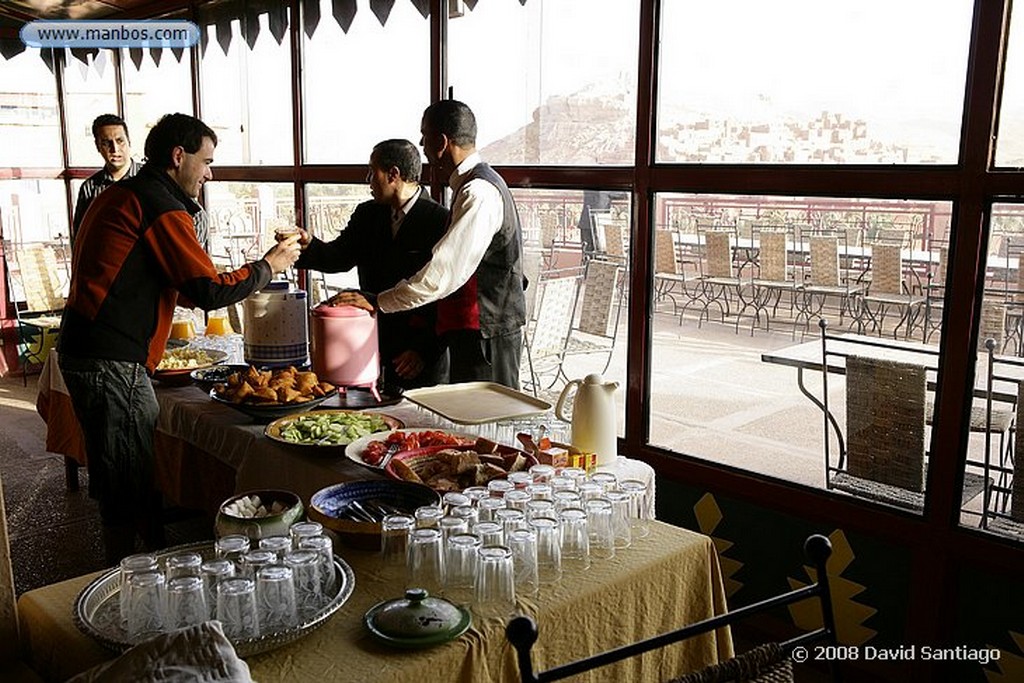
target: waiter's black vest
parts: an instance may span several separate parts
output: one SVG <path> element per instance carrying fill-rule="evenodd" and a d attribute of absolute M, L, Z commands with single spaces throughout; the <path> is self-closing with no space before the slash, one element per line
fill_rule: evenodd
<path fill-rule="evenodd" d="M 483 338 L 498 336 L 519 330 L 526 322 L 523 270 L 523 255 L 521 227 L 513 198 L 504 180 L 487 164 L 480 162 L 463 179 L 460 189 L 474 179 L 482 179 L 496 187 L 501 194 L 504 209 L 502 226 L 494 236 L 471 280 L 475 279 L 480 332 Z M 445 319 L 464 319 L 464 311 L 456 311 L 452 308 L 464 307 L 472 304 L 465 295 L 467 284 L 438 303 L 438 318 L 441 325 Z"/>

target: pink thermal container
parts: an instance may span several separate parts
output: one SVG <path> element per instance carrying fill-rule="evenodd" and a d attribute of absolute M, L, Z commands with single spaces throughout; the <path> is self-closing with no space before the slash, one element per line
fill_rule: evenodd
<path fill-rule="evenodd" d="M 368 387 L 375 393 L 380 370 L 377 323 L 376 317 L 364 309 L 352 306 L 330 306 L 322 304 L 311 310 L 312 350 L 312 366 L 318 377 L 340 387 Z"/>

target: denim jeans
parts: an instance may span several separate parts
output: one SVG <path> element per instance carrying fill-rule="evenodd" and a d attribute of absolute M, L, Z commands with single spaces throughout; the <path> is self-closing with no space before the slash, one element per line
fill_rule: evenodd
<path fill-rule="evenodd" d="M 62 353 L 59 357 L 60 369 L 71 397 L 76 415 L 84 433 L 89 475 L 89 494 L 98 501 L 102 522 L 107 525 L 128 524 L 145 515 L 159 498 L 154 492 L 154 434 L 159 408 L 151 382 L 143 366 L 132 362 L 78 358 Z"/>

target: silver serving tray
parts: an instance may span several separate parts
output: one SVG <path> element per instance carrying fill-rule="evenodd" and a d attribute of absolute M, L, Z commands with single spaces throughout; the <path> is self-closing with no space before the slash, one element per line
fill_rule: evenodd
<path fill-rule="evenodd" d="M 119 601 L 120 582 L 119 571 L 116 567 L 105 573 L 82 590 L 76 600 L 74 608 L 74 622 L 82 632 L 98 641 L 104 646 L 117 652 L 123 652 L 134 645 L 121 623 Z M 255 638 L 235 639 L 231 641 L 240 657 L 245 657 L 273 650 L 298 639 L 320 626 L 340 608 L 353 593 L 355 582 L 354 572 L 343 559 L 335 555 L 336 592 L 329 603 L 314 617 L 293 628 L 259 636 Z M 173 547 L 157 553 L 157 559 L 161 560 L 172 554 L 187 551 L 197 552 L 206 560 L 215 557 L 214 543 L 206 542 Z"/>

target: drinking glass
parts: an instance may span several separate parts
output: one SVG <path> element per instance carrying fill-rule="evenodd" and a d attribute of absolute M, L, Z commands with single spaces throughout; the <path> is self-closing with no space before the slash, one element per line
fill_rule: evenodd
<path fill-rule="evenodd" d="M 553 466 L 544 464 L 537 464 L 530 467 L 528 471 L 532 476 L 534 484 L 539 484 L 546 483 L 554 476 L 556 471 Z"/>
<path fill-rule="evenodd" d="M 386 576 L 393 578 L 406 571 L 410 536 L 415 526 L 415 520 L 412 516 L 400 514 L 386 515 L 382 522 L 381 547 L 382 573 Z"/>
<path fill-rule="evenodd" d="M 224 634 L 230 639 L 242 639 L 258 637 L 260 631 L 257 610 L 255 580 L 248 578 L 235 577 L 223 580 L 219 585 L 217 596 L 217 619 L 222 622 Z"/>
<path fill-rule="evenodd" d="M 532 500 L 532 495 L 524 489 L 515 489 L 505 494 L 503 498 L 507 508 L 516 509 L 526 512 L 526 504 Z"/>
<path fill-rule="evenodd" d="M 122 625 L 127 625 L 129 602 L 129 580 L 131 575 L 137 572 L 150 571 L 158 571 L 158 563 L 154 554 L 137 554 L 124 557 L 119 564 L 120 581 L 119 600 L 119 612 Z"/>
<path fill-rule="evenodd" d="M 430 506 L 421 506 L 414 511 L 414 515 L 417 529 L 432 528 L 438 528 L 440 518 L 445 515 L 441 507 L 432 505 Z"/>
<path fill-rule="evenodd" d="M 473 486 L 465 489 L 461 492 L 470 499 L 471 504 L 475 504 L 480 500 L 491 495 L 485 486 Z"/>
<path fill-rule="evenodd" d="M 549 517 L 536 517 L 529 522 L 537 537 L 537 548 L 539 580 L 543 583 L 553 583 L 560 580 L 562 573 L 560 532 L 559 523 L 556 519 Z"/>
<path fill-rule="evenodd" d="M 199 576 L 180 576 L 166 581 L 167 601 L 166 627 L 170 629 L 177 629 L 200 624 L 206 621 L 209 616 L 203 581 Z"/>
<path fill-rule="evenodd" d="M 444 574 L 442 534 L 438 529 L 434 528 L 414 529 L 410 535 L 408 562 L 408 575 L 407 588 L 417 587 L 422 588 L 433 594 L 439 594 L 444 583 Z"/>
<path fill-rule="evenodd" d="M 278 563 L 278 558 L 277 553 L 271 550 L 261 549 L 251 550 L 242 556 L 239 575 L 255 580 L 258 570 L 264 567 L 273 565 Z"/>
<path fill-rule="evenodd" d="M 530 494 L 533 500 L 553 500 L 553 489 L 548 483 L 535 483 L 534 484 L 528 485 L 525 490 Z"/>
<path fill-rule="evenodd" d="M 579 484 L 587 479 L 587 473 L 585 469 L 578 467 L 568 467 L 560 470 L 559 475 L 573 479 L 577 484 L 577 489 Z"/>
<path fill-rule="evenodd" d="M 555 506 L 552 500 L 532 500 L 526 504 L 526 513 L 528 520 L 532 520 L 538 517 L 545 517 L 556 518 Z"/>
<path fill-rule="evenodd" d="M 284 557 L 293 547 L 293 539 L 289 536 L 269 536 L 259 540 L 258 547 L 262 550 L 269 550 L 274 552 L 277 556 L 278 562 L 282 562 Z"/>
<path fill-rule="evenodd" d="M 449 515 L 452 508 L 472 504 L 470 498 L 464 494 L 459 492 L 446 492 L 442 498 L 442 507 Z"/>
<path fill-rule="evenodd" d="M 472 505 L 466 505 L 464 506 L 459 506 L 451 509 L 449 514 L 452 516 L 461 518 L 466 520 L 468 526 L 470 527 L 474 524 L 479 521 L 479 511 Z"/>
<path fill-rule="evenodd" d="M 574 490 L 566 490 L 556 490 L 553 494 L 554 507 L 557 512 L 570 508 L 582 508 L 583 504 L 580 494 Z"/>
<path fill-rule="evenodd" d="M 605 497 L 612 503 L 613 515 L 612 521 L 615 547 L 619 549 L 629 548 L 631 541 L 631 495 L 616 489 L 605 493 Z"/>
<path fill-rule="evenodd" d="M 553 492 L 557 493 L 559 491 L 576 491 L 578 484 L 577 480 L 570 477 L 559 474 L 551 477 L 547 483 L 552 487 Z"/>
<path fill-rule="evenodd" d="M 528 527 L 525 512 L 517 509 L 504 508 L 495 512 L 495 517 L 494 521 L 502 525 L 503 538 L 507 539 L 509 532 L 515 529 Z"/>
<path fill-rule="evenodd" d="M 320 572 L 320 558 L 317 552 L 313 550 L 294 550 L 284 556 L 284 565 L 292 570 L 297 616 L 300 622 L 308 621 L 317 615 L 326 602 Z"/>
<path fill-rule="evenodd" d="M 630 520 L 632 538 L 646 538 L 650 532 L 647 522 L 649 511 L 648 487 L 646 483 L 640 480 L 630 479 L 621 481 L 618 486 L 620 490 L 627 493 L 631 496 L 631 507 Z"/>
<path fill-rule="evenodd" d="M 481 616 L 505 618 L 511 615 L 515 605 L 514 568 L 511 551 L 506 547 L 500 546 L 484 546 L 478 549 L 479 564 L 480 563 L 475 592 L 476 602 L 475 607 Z"/>
<path fill-rule="evenodd" d="M 233 561 L 236 565 L 241 566 L 241 557 L 251 549 L 251 541 L 247 536 L 238 534 L 231 534 L 222 537 L 216 541 L 215 546 L 216 557 L 226 559 Z"/>
<path fill-rule="evenodd" d="M 528 472 L 518 472 L 508 473 L 507 480 L 512 483 L 516 490 L 524 490 L 525 488 L 533 483 L 533 476 Z"/>
<path fill-rule="evenodd" d="M 534 595 L 538 592 L 539 582 L 537 547 L 537 534 L 533 529 L 520 528 L 512 531 L 506 535 L 508 546 L 513 555 L 514 579 L 517 594 Z"/>
<path fill-rule="evenodd" d="M 503 498 L 505 494 L 515 488 L 514 484 L 505 479 L 493 479 L 486 484 L 491 497 Z"/>
<path fill-rule="evenodd" d="M 209 313 L 206 326 L 204 332 L 204 336 L 223 336 L 231 333 L 232 329 L 225 309 L 218 309 Z"/>
<path fill-rule="evenodd" d="M 612 503 L 604 498 L 599 498 L 585 501 L 590 548 L 590 553 L 592 557 L 605 559 L 614 557 L 615 551 L 613 524 L 613 514 Z"/>
<path fill-rule="evenodd" d="M 164 629 L 166 621 L 166 591 L 164 574 L 158 571 L 137 571 L 128 578 L 129 589 L 127 627 L 129 639 L 134 642 L 139 642 L 159 633 Z"/>
<path fill-rule="evenodd" d="M 202 557 L 197 553 L 188 552 L 174 554 L 166 558 L 166 576 L 167 580 L 185 576 L 200 576 L 200 570 L 202 563 Z"/>
<path fill-rule="evenodd" d="M 326 601 L 329 601 L 331 596 L 335 595 L 335 571 L 333 547 L 333 542 L 329 536 L 315 536 L 301 539 L 298 550 L 311 550 L 317 553 L 319 570 L 322 585 L 321 589 Z M 404 557 L 402 563 L 404 567 Z"/>
<path fill-rule="evenodd" d="M 291 538 L 293 549 L 299 549 L 302 540 L 306 538 L 317 537 L 323 535 L 323 527 L 321 523 L 313 521 L 294 522 L 289 528 L 289 537 Z"/>
<path fill-rule="evenodd" d="M 449 538 L 456 534 L 468 533 L 469 529 L 469 525 L 466 518 L 447 515 L 439 519 L 439 528 L 442 534 L 442 542 L 445 546 Z"/>
<path fill-rule="evenodd" d="M 502 545 L 504 540 L 502 523 L 494 521 L 488 522 L 481 521 L 472 527 L 471 532 L 479 537 L 483 545 Z"/>
<path fill-rule="evenodd" d="M 296 599 L 292 568 L 285 566 L 274 565 L 261 567 L 256 574 L 256 593 L 258 616 L 261 633 L 265 635 L 287 630 L 297 625 Z"/>
<path fill-rule="evenodd" d="M 615 474 L 608 472 L 595 472 L 590 475 L 589 480 L 602 485 L 606 493 L 616 488 L 617 486 L 617 477 Z"/>
<path fill-rule="evenodd" d="M 223 580 L 234 577 L 236 573 L 236 564 L 229 559 L 214 559 L 204 562 L 201 566 L 201 578 L 204 588 L 204 592 L 209 618 L 216 618 L 216 602 L 219 585 Z"/>
<path fill-rule="evenodd" d="M 604 487 L 601 483 L 588 480 L 579 483 L 577 489 L 583 501 L 586 501 L 597 498 L 603 498 L 605 491 Z"/>
<path fill-rule="evenodd" d="M 478 500 L 477 507 L 479 522 L 493 521 L 495 511 L 507 507 L 503 498 L 489 497 Z"/>
<path fill-rule="evenodd" d="M 478 551 L 481 546 L 481 540 L 474 534 L 456 534 L 449 538 L 446 546 L 445 569 L 445 590 L 447 594 L 464 602 L 471 596 L 474 588 L 479 565 Z"/>
<path fill-rule="evenodd" d="M 559 519 L 561 543 L 561 555 L 563 566 L 571 569 L 584 570 L 588 569 L 590 565 L 589 544 L 589 533 L 587 525 L 587 514 L 584 510 L 577 508 L 568 508 L 559 512 Z"/>

